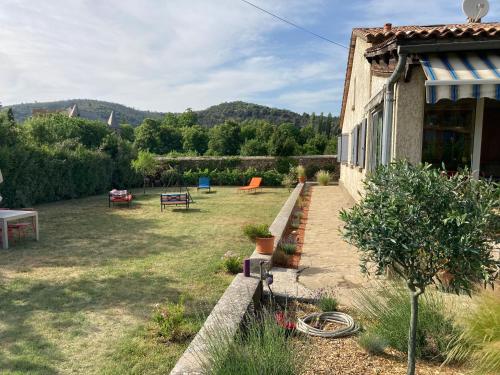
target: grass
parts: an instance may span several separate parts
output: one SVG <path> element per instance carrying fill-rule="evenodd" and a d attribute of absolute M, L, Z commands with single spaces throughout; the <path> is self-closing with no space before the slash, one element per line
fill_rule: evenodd
<path fill-rule="evenodd" d="M 154 305 L 158 303 L 178 302 L 181 295 L 186 296 L 186 314 L 208 312 L 233 278 L 220 272 L 220 258 L 229 250 L 240 256 L 250 255 L 253 248 L 242 234 L 241 227 L 250 222 L 271 222 L 288 196 L 286 189 L 264 189 L 263 193 L 248 195 L 236 193 L 234 188 L 219 188 L 212 194 L 192 192 L 196 202 L 189 211 L 168 209 L 161 214 L 158 196 L 160 189 L 149 189 L 146 197 L 139 191 L 131 209 L 124 207 L 108 208 L 106 195 L 43 205 L 39 206 L 41 240 L 37 242 L 27 239 L 0 253 L 0 367 L 2 374 L 63 374 L 74 373 L 97 374 L 167 374 L 188 344 L 184 343 L 162 343 L 150 329 Z"/>
<path fill-rule="evenodd" d="M 385 339 L 381 337 L 376 334 L 369 332 L 364 332 L 360 337 L 359 335 L 358 341 L 359 345 L 367 352 L 371 354 L 378 355 L 383 354 L 386 347 L 387 347 L 387 343 Z"/>
<path fill-rule="evenodd" d="M 359 290 L 356 294 L 355 304 L 359 314 L 366 324 L 366 329 L 369 334 L 377 336 L 393 348 L 403 352 L 407 352 L 408 336 L 408 330 L 410 318 L 410 302 L 409 293 L 406 288 L 398 283 L 380 283 L 376 289 Z M 451 338 L 456 332 L 456 328 L 453 323 L 452 304 L 448 303 L 440 293 L 429 288 L 426 292 L 419 297 L 419 306 L 417 336 L 417 357 L 429 359 L 444 359 L 446 349 Z"/>
<path fill-rule="evenodd" d="M 317 172 L 316 177 L 318 184 L 322 186 L 327 186 L 329 183 L 331 179 L 330 173 L 327 171 L 321 170 Z"/>
<path fill-rule="evenodd" d="M 294 375 L 300 373 L 301 365 L 305 353 L 295 350 L 293 340 L 289 338 L 284 328 L 280 327 L 271 313 L 265 311 L 261 317 L 251 317 L 242 331 L 237 335 L 235 340 L 231 340 L 231 335 L 227 334 L 220 329 L 214 329 L 214 334 L 210 335 L 209 349 L 211 360 L 206 364 L 206 372 L 215 375 L 258 375 L 262 374 L 285 375 Z"/>
<path fill-rule="evenodd" d="M 451 343 L 446 362 L 453 362 L 455 361 L 467 363 L 469 367 L 473 369 L 474 374 L 500 374 L 500 293 L 491 291 L 483 291 L 480 295 L 474 296 L 472 300 L 474 308 L 461 315 L 457 322 L 461 326 L 463 331 L 454 338 Z"/>

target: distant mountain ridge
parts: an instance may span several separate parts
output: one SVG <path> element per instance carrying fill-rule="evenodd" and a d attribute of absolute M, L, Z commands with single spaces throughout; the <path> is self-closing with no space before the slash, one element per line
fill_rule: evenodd
<path fill-rule="evenodd" d="M 88 99 L 72 99 L 49 102 L 23 103 L 4 107 L 12 107 L 16 121 L 22 122 L 32 115 L 33 109 L 46 109 L 52 111 L 65 109 L 76 104 L 79 110 L 80 116 L 84 118 L 99 120 L 106 122 L 113 110 L 119 123 L 127 123 L 137 127 L 146 118 L 162 118 L 166 113 L 160 112 L 140 110 L 123 105 L 104 101 Z M 227 102 L 212 106 L 204 110 L 197 111 L 199 125 L 210 127 L 228 120 L 234 120 L 240 122 L 249 119 L 255 119 L 266 120 L 272 123 L 277 124 L 288 122 L 301 126 L 305 126 L 309 121 L 310 115 L 306 113 L 299 114 L 289 110 L 273 108 L 261 105 L 239 101 Z"/>

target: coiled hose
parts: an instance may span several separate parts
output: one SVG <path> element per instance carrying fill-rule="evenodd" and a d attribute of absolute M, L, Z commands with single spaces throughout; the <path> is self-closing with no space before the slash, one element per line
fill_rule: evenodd
<path fill-rule="evenodd" d="M 359 325 L 354 321 L 352 317 L 347 314 L 340 312 L 326 312 L 322 313 L 313 313 L 308 315 L 303 318 L 298 318 L 297 326 L 297 330 L 309 335 L 326 338 L 337 338 L 346 337 L 354 334 L 359 331 Z M 346 327 L 334 330 L 325 330 L 316 328 L 310 325 L 311 322 L 324 323 L 336 323 L 344 325 Z"/>

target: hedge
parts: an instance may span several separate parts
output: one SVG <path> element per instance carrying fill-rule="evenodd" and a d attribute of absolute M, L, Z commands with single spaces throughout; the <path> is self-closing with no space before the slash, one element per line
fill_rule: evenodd
<path fill-rule="evenodd" d="M 37 203 L 54 201 L 103 193 L 110 188 L 113 171 L 113 161 L 105 152 L 90 150 L 80 146 L 75 149 L 62 149 L 36 146 L 32 145 L 19 144 L 11 147 L 0 147 L 0 168 L 4 177 L 4 182 L 0 187 L 0 191 L 4 199 L 3 205 L 10 207 L 27 207 Z"/>
<path fill-rule="evenodd" d="M 231 186 L 246 185 L 252 177 L 258 176 L 263 178 L 262 186 L 281 186 L 284 175 L 278 172 L 274 169 L 263 171 L 259 171 L 254 168 L 249 168 L 245 170 L 227 168 L 222 170 L 215 169 L 213 170 L 205 169 L 189 170 L 182 172 L 182 181 L 180 172 L 176 169 L 171 168 L 166 170 L 161 173 L 160 180 L 164 186 L 171 186 L 180 183 L 190 186 L 197 186 L 199 177 L 206 176 L 210 177 L 212 185 L 231 185 Z"/>

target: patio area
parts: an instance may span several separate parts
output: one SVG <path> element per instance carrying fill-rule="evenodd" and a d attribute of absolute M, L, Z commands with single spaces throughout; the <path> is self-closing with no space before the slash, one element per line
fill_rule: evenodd
<path fill-rule="evenodd" d="M 304 243 L 299 268 L 300 272 L 299 283 L 312 290 L 332 287 L 342 303 L 348 303 L 352 297 L 352 290 L 361 287 L 366 287 L 369 283 L 368 278 L 359 271 L 359 258 L 356 248 L 348 244 L 342 239 L 340 231 L 342 224 L 338 214 L 342 208 L 350 208 L 354 203 L 350 195 L 337 185 L 328 186 L 313 186 L 311 199 L 305 233 Z"/>

